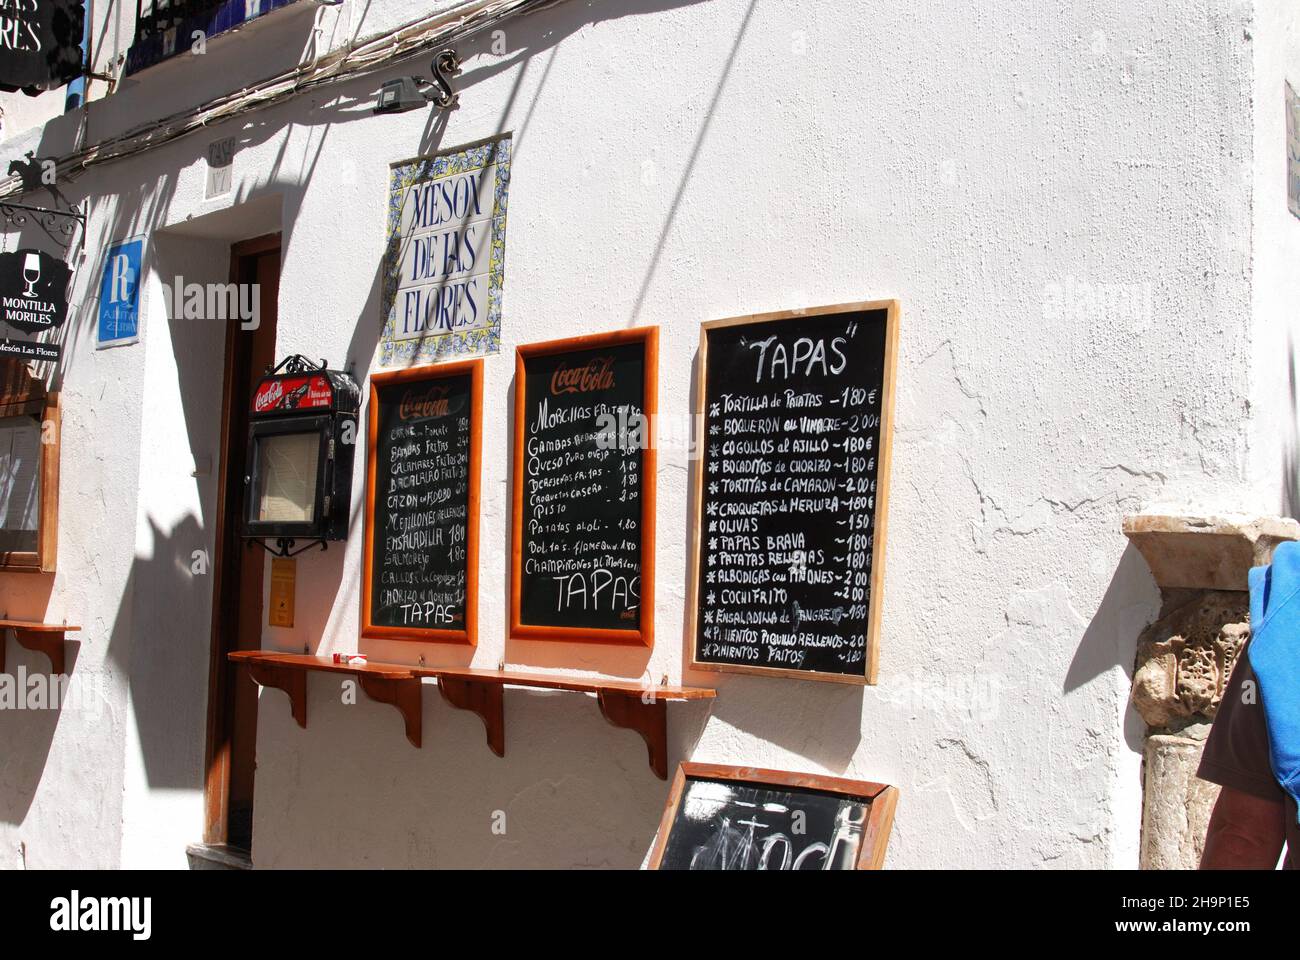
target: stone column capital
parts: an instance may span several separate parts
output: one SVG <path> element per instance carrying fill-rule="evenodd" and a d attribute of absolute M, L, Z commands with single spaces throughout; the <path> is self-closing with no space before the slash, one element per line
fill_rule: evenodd
<path fill-rule="evenodd" d="M 1267 564 L 1277 543 L 1289 540 L 1300 540 L 1300 523 L 1290 518 L 1216 515 L 1131 514 L 1123 518 L 1122 530 L 1145 559 L 1157 584 L 1162 590 L 1181 589 L 1248 591 L 1247 572 L 1251 567 Z"/>

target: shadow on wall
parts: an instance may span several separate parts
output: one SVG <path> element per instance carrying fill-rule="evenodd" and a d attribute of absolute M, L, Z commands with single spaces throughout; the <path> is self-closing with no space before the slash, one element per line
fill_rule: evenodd
<path fill-rule="evenodd" d="M 195 554 L 204 550 L 207 536 L 196 516 L 187 516 L 168 532 L 148 519 L 152 550 L 148 557 L 136 557 L 131 573 L 128 623 L 115 623 L 109 650 L 128 670 L 130 703 L 147 780 L 152 788 L 193 789 L 201 786 L 206 714 L 209 636 L 202 614 L 210 609 L 211 572 L 198 574 L 202 560 Z M 120 643 L 128 648 L 118 655 Z"/>
<path fill-rule="evenodd" d="M 343 706 L 325 690 L 313 697 L 311 729 L 299 730 L 275 698 L 260 711 L 271 717 L 260 737 L 257 812 L 258 862 L 307 863 L 314 856 L 375 865 L 569 865 L 572 851 L 597 851 L 581 865 L 639 866 L 653 835 L 667 788 L 647 767 L 645 746 L 635 734 L 606 725 L 593 700 L 577 695 L 507 693 L 507 758 L 488 752 L 477 717 L 451 708 L 425 689 L 426 746 L 415 763 L 391 709 L 360 696 L 357 706 Z M 125 676 L 149 788 L 202 789 L 215 494 L 221 465 L 213 461 L 208 475 L 166 477 L 165 482 L 192 491 L 198 509 L 157 518 L 146 502 L 127 585 L 107 638 L 106 669 Z M 305 162 L 289 164 L 283 148 L 255 188 L 244 186 L 227 200 L 231 210 L 275 196 L 282 200 L 283 247 L 290 252 L 298 213 L 334 123 L 370 120 L 374 91 L 382 80 L 411 70 L 410 61 L 390 71 L 338 85 L 335 101 L 307 114 L 299 101 L 251 114 L 247 118 L 165 146 L 166 169 L 185 169 L 201 163 L 210 141 L 233 133 L 239 148 L 267 142 L 290 122 L 311 129 L 316 141 Z M 61 334 L 65 360 L 49 377 L 52 389 L 81 351 L 94 349 L 94 304 L 103 245 L 146 234 L 146 255 L 163 279 L 173 274 L 225 281 L 226 260 L 161 230 L 175 224 L 176 177 L 166 175 L 120 189 L 112 218 L 92 217 L 94 252 L 78 268 L 83 296 Z M 188 440 L 173 438 L 166 469 L 185 470 L 218 450 L 212 439 L 220 417 L 220 336 L 211 326 L 167 316 L 177 384 L 148 380 L 143 406 L 173 402 L 166 389 L 175 389 Z M 569 2 L 524 18 L 509 29 L 509 52 L 463 74 L 456 84 L 463 91 L 506 70 L 519 71 L 496 126 L 504 134 L 531 58 L 599 21 L 692 6 L 701 0 L 648 0 L 618 5 Z M 0 762 L 0 818 L 22 821 L 47 767 L 57 713 L 18 717 L 23 748 Z M 860 726 L 861 690 L 819 688 L 806 701 L 824 725 L 820 763 L 840 770 L 852 755 Z M 378 340 L 381 262 L 377 267 L 343 359 L 364 385 Z M 772 717 L 765 698 L 734 699 L 728 723 L 777 742 L 795 727 Z M 670 708 L 671 760 L 688 756 L 703 727 L 707 706 L 675 703 Z M 342 584 L 344 550 L 313 559 L 312 580 L 339 602 L 355 603 L 356 584 Z M 344 840 L 334 825 L 359 818 L 377 829 L 402 831 L 358 857 L 319 842 L 323 834 L 360 848 L 366 831 Z M 644 672 L 645 656 L 611 649 L 593 668 L 634 677 Z M 443 150 L 447 116 L 434 111 L 417 148 L 393 159 Z M 93 412 L 68 408 L 64 418 L 106 447 L 124 440 L 75 422 Z M 483 33 L 458 45 L 465 60 L 488 51 L 492 37 Z M 506 812 L 505 834 L 482 830 L 489 814 Z M 525 141 L 532 106 L 513 129 L 515 149 Z M 94 763 L 120 763 L 121 747 L 115 748 L 95 754 Z M 37 156 L 66 148 L 49 131 Z M 158 81 L 147 72 L 135 79 L 134 97 Z M 546 661 L 555 651 L 520 648 L 527 660 Z M 195 574 L 196 551 L 207 553 L 208 573 Z M 743 681 L 731 689 L 761 691 L 768 681 Z M 205 258 L 212 278 L 187 265 Z M 657 251 L 648 262 L 643 289 L 656 269 Z M 72 201 L 80 200 L 75 180 L 63 188 Z M 551 61 L 547 61 L 534 102 L 544 91 Z M 351 520 L 350 535 L 361 532 L 360 511 Z M 657 245 L 661 248 L 671 226 L 671 214 Z M 141 492 L 155 478 L 139 477 Z M 370 713 L 361 723 L 347 713 Z"/>
<path fill-rule="evenodd" d="M 1146 563 L 1130 542 L 1122 554 L 1096 612 L 1085 630 L 1064 678 L 1062 693 L 1072 693 L 1118 665 L 1130 683 L 1133 677 L 1139 633 L 1157 616 L 1160 604 L 1158 591 Z M 1139 754 L 1143 749 L 1145 725 L 1130 703 L 1124 712 L 1124 737 L 1129 749 Z"/>
<path fill-rule="evenodd" d="M 56 698 L 51 696 L 50 665 L 45 655 L 20 647 L 8 631 L 0 631 L 0 641 L 5 643 L 5 674 L 12 678 L 14 697 L 23 698 L 23 708 L 0 710 L 0 741 L 6 745 L 0 753 L 0 822 L 18 826 L 24 822 L 33 803 L 47 765 L 55 732 L 65 712 L 107 710 L 103 698 L 87 678 L 78 676 L 75 669 L 81 646 L 70 633 L 65 645 L 66 668 L 79 686 L 77 694 L 64 693 L 63 706 L 53 707 Z M 71 699 L 84 691 L 85 699 Z M 0 863 L 0 869 L 10 868 L 12 864 Z M 34 699 L 39 688 L 42 700 Z"/>

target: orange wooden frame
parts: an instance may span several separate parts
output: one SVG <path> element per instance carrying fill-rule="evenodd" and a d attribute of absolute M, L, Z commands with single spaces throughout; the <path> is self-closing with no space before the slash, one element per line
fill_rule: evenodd
<path fill-rule="evenodd" d="M 658 326 L 650 326 L 517 346 L 516 353 L 515 403 L 511 546 L 510 638 L 653 646 L 655 528 L 656 506 L 657 438 Z M 626 345 L 640 342 L 644 347 L 644 377 L 642 410 L 649 428 L 649 441 L 642 453 L 640 484 L 641 508 L 640 620 L 639 629 L 573 628 L 521 623 L 522 550 L 523 546 L 523 493 L 527 379 L 526 362 L 528 358 Z"/>
<path fill-rule="evenodd" d="M 362 584 L 362 637 L 421 642 L 438 642 L 476 645 L 477 639 L 480 481 L 481 463 L 483 360 L 475 360 L 419 367 L 373 374 L 370 378 L 368 421 L 367 477 Z M 379 390 L 395 384 L 431 381 L 468 374 L 471 378 L 470 441 L 468 510 L 467 520 L 465 617 L 464 630 L 376 625 L 372 622 L 372 588 L 378 428 L 379 424 Z"/>
<path fill-rule="evenodd" d="M 886 311 L 886 327 L 882 377 L 881 418 L 877 456 L 877 489 L 872 525 L 873 541 L 869 607 L 863 673 L 855 674 L 742 665 L 702 661 L 697 659 L 700 573 L 700 553 L 705 463 L 702 454 L 694 458 L 692 485 L 693 507 L 690 519 L 685 645 L 689 669 L 729 672 L 856 684 L 876 684 L 878 675 L 879 641 L 883 600 L 886 531 L 892 458 L 892 441 L 900 307 L 898 299 L 857 302 L 743 316 L 705 322 L 701 326 L 697 365 L 695 421 L 703 445 L 707 427 L 707 397 L 708 333 L 715 328 L 836 314 Z"/>
<path fill-rule="evenodd" d="M 856 862 L 856 870 L 874 870 L 882 868 L 899 794 L 897 787 L 879 783 L 761 768 L 684 762 L 679 765 L 673 780 L 649 861 L 649 869 L 659 869 L 677 811 L 688 779 L 718 780 L 758 784 L 795 790 L 814 790 L 839 794 L 867 801 L 869 805 L 868 817 Z"/>
<path fill-rule="evenodd" d="M 39 471 L 37 479 L 40 499 L 37 526 L 36 550 L 31 551 L 0 552 L 0 572 L 31 573 L 54 573 L 57 563 L 59 488 L 59 476 L 61 453 L 61 414 L 60 395 L 56 390 L 43 397 L 24 402 L 0 404 L 0 418 L 27 416 L 37 418 L 41 434 Z"/>

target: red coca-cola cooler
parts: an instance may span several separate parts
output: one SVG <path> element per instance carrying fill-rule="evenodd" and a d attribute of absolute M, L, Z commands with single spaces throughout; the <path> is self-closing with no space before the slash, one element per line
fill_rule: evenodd
<path fill-rule="evenodd" d="M 359 386 L 348 373 L 315 365 L 301 355 L 288 357 L 259 382 L 252 399 L 246 464 L 243 534 L 244 538 L 279 541 L 278 553 L 288 555 L 291 540 L 331 541 L 347 539 L 354 454 L 358 436 Z"/>

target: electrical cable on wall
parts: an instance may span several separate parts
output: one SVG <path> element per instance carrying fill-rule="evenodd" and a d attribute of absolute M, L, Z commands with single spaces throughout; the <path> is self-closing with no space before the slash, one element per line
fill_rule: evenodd
<path fill-rule="evenodd" d="M 350 80 L 390 67 L 442 45 L 466 39 L 509 18 L 552 6 L 564 0 L 469 0 L 454 7 L 346 45 L 269 79 L 187 110 L 147 123 L 56 160 L 57 177 L 72 179 L 83 170 L 99 164 L 129 157 L 171 142 L 213 124 L 239 117 L 282 101 L 305 90 Z M 20 177 L 0 179 L 0 198 L 22 194 Z"/>

